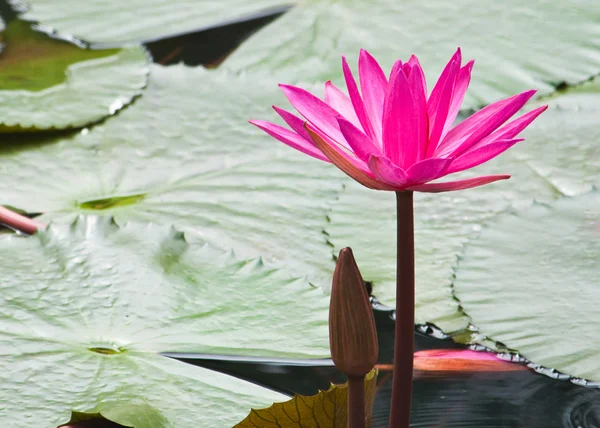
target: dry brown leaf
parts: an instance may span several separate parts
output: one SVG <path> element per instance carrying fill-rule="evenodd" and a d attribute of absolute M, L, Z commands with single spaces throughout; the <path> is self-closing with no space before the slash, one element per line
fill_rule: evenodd
<path fill-rule="evenodd" d="M 348 392 L 347 383 L 342 385 L 333 385 L 326 391 L 321 391 L 317 394 L 312 396 L 303 396 L 297 395 L 287 402 L 279 403 L 274 403 L 271 407 L 257 410 L 253 409 L 247 417 L 233 428 L 347 428 L 348 424 L 347 417 L 347 400 Z M 375 396 L 378 370 L 374 369 L 365 376 L 365 385 L 366 427 L 370 426 L 372 407 Z"/>

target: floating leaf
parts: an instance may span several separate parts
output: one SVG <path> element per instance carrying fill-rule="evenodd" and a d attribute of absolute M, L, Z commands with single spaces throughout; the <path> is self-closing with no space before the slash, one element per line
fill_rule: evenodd
<path fill-rule="evenodd" d="M 71 34 L 91 42 L 111 43 L 143 40 L 169 34 L 180 33 L 212 27 L 246 19 L 268 13 L 276 7 L 290 2 L 279 0 L 254 0 L 250 3 L 246 0 L 179 0 L 175 2 L 168 0 L 130 0 L 125 3 L 118 0 L 90 1 L 82 2 L 78 0 L 25 0 L 30 9 L 22 16 L 26 19 L 36 21 L 50 26 L 62 33 Z M 21 3 L 17 0 L 9 0 L 16 4 Z"/>
<path fill-rule="evenodd" d="M 595 0 L 583 0 L 576 3 L 537 0 L 529 2 L 510 0 L 500 2 L 461 0 L 450 2 L 443 0 L 424 1 L 418 0 L 382 0 L 362 1 L 312 0 L 301 2 L 288 13 L 249 39 L 225 62 L 231 69 L 271 71 L 283 82 L 324 82 L 329 79 L 342 83 L 340 54 L 345 53 L 354 62 L 360 48 L 365 48 L 389 69 L 397 58 L 407 59 L 413 52 L 419 56 L 430 81 L 440 73 L 449 56 L 459 46 L 463 48 L 463 57 L 477 60 L 470 92 L 465 101 L 465 107 L 477 107 L 530 88 L 540 89 L 540 93 L 551 93 L 560 82 L 574 83 L 583 81 L 600 72 L 600 57 L 594 53 L 600 48 L 600 13 Z"/>
<path fill-rule="evenodd" d="M 312 274 L 310 278 L 330 285 L 334 264 L 330 249 L 323 234 L 329 202 L 333 201 L 341 187 L 342 176 L 329 165 L 312 160 L 272 140 L 247 122 L 248 118 L 273 115 L 270 106 L 282 99 L 273 80 L 248 76 L 239 78 L 225 73 L 198 68 L 152 66 L 152 82 L 144 95 L 136 104 L 105 124 L 75 137 L 61 137 L 48 142 L 26 145 L 15 142 L 0 148 L 0 175 L 4 188 L 0 195 L 0 203 L 31 212 L 44 212 L 43 221 L 71 222 L 80 213 L 111 214 L 119 224 L 132 219 L 172 224 L 198 232 L 203 239 L 223 248 L 231 248 L 244 257 L 264 256 L 268 261 L 285 263 L 287 269 L 298 275 Z"/>
<path fill-rule="evenodd" d="M 573 195 L 587 192 L 595 185 L 600 187 L 600 131 L 597 125 L 600 118 L 600 85 L 596 80 L 559 96 L 550 102 L 550 108 L 523 133 L 526 140 L 492 161 L 462 176 L 509 173 L 513 176 L 509 182 L 497 183 L 471 190 L 430 195 L 415 194 L 416 293 L 417 322 L 431 321 L 448 332 L 466 327 L 467 319 L 459 309 L 459 303 L 453 299 L 451 286 L 457 258 L 471 238 L 475 236 L 483 224 L 512 205 L 519 206 L 529 205 L 533 199 L 548 201 L 562 195 Z M 345 190 L 333 206 L 326 232 L 335 252 L 346 246 L 352 247 L 364 279 L 374 283 L 373 292 L 384 304 L 395 305 L 395 231 L 395 200 L 393 195 L 366 189 L 349 181 Z"/>
<path fill-rule="evenodd" d="M 57 128 L 55 129 L 81 127 L 115 113 L 138 95 L 146 84 L 149 58 L 142 47 L 135 46 L 122 49 L 100 50 L 85 49 L 68 41 L 55 39 L 45 33 L 34 30 L 29 23 L 13 19 L 7 26 L 4 36 L 5 48 L 0 57 L 0 131 L 5 132 Z"/>
<path fill-rule="evenodd" d="M 263 409 L 253 409 L 249 415 L 234 428 L 315 428 L 321 427 L 334 428 L 347 428 L 348 424 L 347 405 L 348 391 L 347 383 L 342 385 L 333 385 L 326 391 L 321 391 L 317 394 L 312 396 L 301 396 L 297 395 L 287 402 L 273 404 L 271 407 Z M 377 369 L 373 369 L 365 378 L 365 410 L 368 427 L 370 423 L 373 403 L 376 391 Z"/>
<path fill-rule="evenodd" d="M 520 212 L 504 216 L 483 230 L 479 238 L 473 241 L 467 249 L 458 266 L 455 288 L 462 305 L 483 334 L 521 352 L 523 356 L 535 362 L 576 376 L 600 381 L 600 366 L 595 339 L 600 319 L 594 303 L 600 299 L 598 280 L 600 276 L 600 192 L 596 190 L 582 196 L 562 198 L 550 205 L 538 204 Z"/>
<path fill-rule="evenodd" d="M 217 354 L 307 358 L 328 356 L 327 313 L 328 297 L 303 280 L 293 280 L 284 272 L 266 268 L 260 260 L 243 261 L 230 254 L 206 245 L 189 243 L 183 234 L 163 227 L 131 224 L 120 227 L 106 218 L 81 218 L 70 226 L 53 226 L 29 238 L 9 236 L 0 238 L 0 380 L 4 391 L 0 401 L 0 426 L 27 426 L 33 421 L 44 421 L 44 426 L 55 427 L 69 421 L 71 412 L 98 413 L 120 424 L 140 428 L 207 426 L 231 426 L 245 416 L 251 407 L 260 407 L 282 400 L 283 396 L 225 375 L 185 364 L 156 354 L 171 351 Z"/>

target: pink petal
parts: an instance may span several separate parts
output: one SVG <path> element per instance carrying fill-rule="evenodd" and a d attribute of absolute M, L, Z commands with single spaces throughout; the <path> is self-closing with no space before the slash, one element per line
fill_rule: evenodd
<path fill-rule="evenodd" d="M 449 155 L 452 157 L 456 157 L 462 154 L 476 144 L 481 140 L 489 135 L 522 108 L 527 101 L 535 94 L 536 90 L 530 90 L 518 95 L 514 100 L 506 105 L 488 118 L 480 122 L 478 126 L 474 129 L 472 134 L 468 136 L 465 140 L 453 148 Z"/>
<path fill-rule="evenodd" d="M 383 156 L 380 150 L 374 142 L 355 126 L 351 123 L 343 118 L 338 118 L 340 129 L 346 140 L 358 158 L 366 163 L 370 157 L 374 155 L 379 156 Z"/>
<path fill-rule="evenodd" d="M 426 99 L 428 94 L 425 76 L 422 68 L 418 59 L 415 55 L 411 55 L 408 62 L 412 67 L 414 71 L 415 70 L 420 74 L 421 80 L 423 84 L 423 91 L 425 95 Z"/>
<path fill-rule="evenodd" d="M 350 99 L 362 128 L 369 137 L 375 140 L 376 138 L 370 121 L 367 115 L 364 103 L 360 94 L 355 80 L 345 57 L 342 55 L 342 67 L 344 76 Z"/>
<path fill-rule="evenodd" d="M 427 147 L 426 157 L 432 157 L 438 145 L 448 118 L 453 98 L 453 94 L 458 72 L 459 65 L 455 60 L 447 67 L 448 71 L 444 75 L 446 79 L 439 94 L 437 108 L 434 112 L 430 109 L 434 108 L 430 105 L 428 107 L 430 133 L 429 140 Z"/>
<path fill-rule="evenodd" d="M 442 140 L 444 137 L 452 127 L 457 117 L 464 99 L 467 90 L 470 83 L 472 69 L 474 64 L 474 60 L 472 60 L 459 70 L 454 89 L 450 108 L 443 131 L 441 138 Z"/>
<path fill-rule="evenodd" d="M 514 101 L 520 94 L 518 94 L 491 104 L 476 112 L 450 130 L 443 138 L 435 152 L 435 156 L 442 156 L 449 153 L 477 129 L 480 124 L 485 121 L 507 105 Z"/>
<path fill-rule="evenodd" d="M 303 138 L 313 144 L 311 139 L 309 135 L 306 131 L 304 127 L 304 122 L 306 122 L 290 112 L 287 111 L 276 106 L 273 106 L 273 108 L 286 123 L 290 128 Z"/>
<path fill-rule="evenodd" d="M 396 72 L 393 76 L 389 84 L 384 104 L 383 121 L 383 154 L 396 165 L 406 168 L 416 161 L 418 148 L 417 146 L 415 125 L 417 122 L 413 101 L 408 80 L 403 72 Z"/>
<path fill-rule="evenodd" d="M 290 102 L 302 116 L 303 116 L 318 129 L 329 137 L 347 147 L 347 145 L 339 129 L 336 117 L 340 114 L 324 102 L 304 89 L 288 85 L 279 84 L 280 87 Z"/>
<path fill-rule="evenodd" d="M 425 157 L 428 139 L 428 120 L 426 102 L 426 97 L 427 97 L 424 80 L 424 75 L 418 63 L 413 66 L 409 79 L 409 84 L 414 103 L 414 113 L 416 121 L 414 125 L 416 133 L 415 136 L 415 142 L 417 151 L 415 161 L 420 161 Z"/>
<path fill-rule="evenodd" d="M 393 77 L 398 71 L 402 70 L 403 64 L 401 60 L 397 60 L 393 65 L 391 71 L 390 70 L 389 80 L 391 81 Z M 387 90 L 386 88 L 386 92 L 387 94 Z"/>
<path fill-rule="evenodd" d="M 402 188 L 408 184 L 408 177 L 405 171 L 395 165 L 388 159 L 382 156 L 372 156 L 368 162 L 369 169 L 370 169 L 377 179 L 390 185 L 398 188 Z"/>
<path fill-rule="evenodd" d="M 350 121 L 356 126 L 362 129 L 362 127 L 354 110 L 352 103 L 347 95 L 340 90 L 329 80 L 325 85 L 325 102 L 344 117 Z"/>
<path fill-rule="evenodd" d="M 462 57 L 460 48 L 458 48 L 445 67 L 435 85 L 432 91 L 428 101 L 428 113 L 430 118 L 434 117 L 439 108 L 439 105 L 444 86 L 452 67 L 453 62 L 456 62 L 460 68 Z"/>
<path fill-rule="evenodd" d="M 369 118 L 376 138 L 380 146 L 382 146 L 382 123 L 383 108 L 388 81 L 383 71 L 375 59 L 366 50 L 361 50 L 358 63 L 360 85 L 366 111 Z"/>
<path fill-rule="evenodd" d="M 508 139 L 506 140 L 499 140 L 490 144 L 480 147 L 474 150 L 469 151 L 455 159 L 450 166 L 447 172 L 449 174 L 472 168 L 486 162 L 491 159 L 497 156 L 517 143 L 525 140 L 523 139 Z"/>
<path fill-rule="evenodd" d="M 306 129 L 315 144 L 327 157 L 332 163 L 349 176 L 364 186 L 377 190 L 395 190 L 392 186 L 387 185 L 375 179 L 369 171 L 363 170 L 364 166 L 360 161 L 352 159 L 346 154 L 340 148 L 330 144 L 325 140 L 307 124 Z"/>
<path fill-rule="evenodd" d="M 411 183 L 425 183 L 429 181 L 434 180 L 446 174 L 446 171 L 453 162 L 453 158 L 430 158 L 414 164 L 406 171 Z"/>
<path fill-rule="evenodd" d="M 311 142 L 312 140 L 307 141 L 294 132 L 275 124 L 260 120 L 251 120 L 250 122 L 271 136 L 291 147 L 304 153 L 321 160 L 329 162 L 328 158 Z"/>
<path fill-rule="evenodd" d="M 436 193 L 448 191 L 462 190 L 480 186 L 500 180 L 504 180 L 510 178 L 510 175 L 490 175 L 461 180 L 448 182 L 432 183 L 422 184 L 406 188 L 409 190 L 423 192 Z"/>
<path fill-rule="evenodd" d="M 510 139 L 514 137 L 524 130 L 528 125 L 547 109 L 548 105 L 545 105 L 529 112 L 511 122 L 494 132 L 480 143 L 476 146 L 482 146 L 497 140 L 501 140 Z"/>

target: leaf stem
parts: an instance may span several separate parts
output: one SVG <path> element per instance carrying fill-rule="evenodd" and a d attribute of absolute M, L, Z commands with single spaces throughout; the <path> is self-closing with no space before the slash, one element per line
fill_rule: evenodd
<path fill-rule="evenodd" d="M 45 225 L 34 220 L 12 211 L 0 205 L 0 223 L 4 224 L 9 227 L 17 231 L 22 232 L 28 234 L 34 234 L 38 229 L 47 227 Z"/>
<path fill-rule="evenodd" d="M 389 428 L 409 428 L 410 421 L 414 349 L 414 320 L 415 288 L 414 253 L 414 231 L 413 192 L 396 192 L 397 208 L 397 272 L 395 326 L 394 364 Z"/>
<path fill-rule="evenodd" d="M 365 407 L 364 376 L 348 376 L 348 428 L 365 428 Z"/>

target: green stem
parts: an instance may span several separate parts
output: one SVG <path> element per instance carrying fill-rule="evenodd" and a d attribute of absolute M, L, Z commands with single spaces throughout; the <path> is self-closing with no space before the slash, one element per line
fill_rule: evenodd
<path fill-rule="evenodd" d="M 364 381 L 364 376 L 348 376 L 348 428 L 365 428 L 365 404 Z"/>
<path fill-rule="evenodd" d="M 34 234 L 40 228 L 45 228 L 45 225 L 29 218 L 14 212 L 4 207 L 0 206 L 0 223 L 4 224 L 9 227 L 15 230 L 25 233 L 30 234 Z"/>
<path fill-rule="evenodd" d="M 397 206 L 397 269 L 394 362 L 390 416 L 389 428 L 409 428 L 410 424 L 414 347 L 414 306 L 415 302 L 414 239 L 413 192 L 396 192 Z"/>

